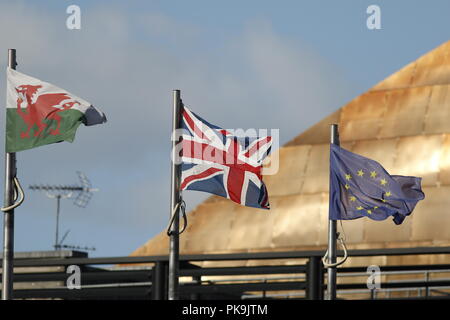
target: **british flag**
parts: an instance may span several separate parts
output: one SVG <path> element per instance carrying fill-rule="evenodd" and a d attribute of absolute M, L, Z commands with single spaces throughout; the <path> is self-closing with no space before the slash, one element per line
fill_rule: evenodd
<path fill-rule="evenodd" d="M 268 193 L 265 185 L 262 180 L 263 159 L 270 153 L 272 142 L 271 136 L 261 137 L 240 137 L 233 135 L 230 131 L 222 129 L 209 123 L 195 114 L 183 105 L 182 118 L 183 139 L 182 144 L 182 167 L 181 190 L 195 190 L 210 193 L 224 197 L 242 205 L 258 208 L 269 209 Z"/>

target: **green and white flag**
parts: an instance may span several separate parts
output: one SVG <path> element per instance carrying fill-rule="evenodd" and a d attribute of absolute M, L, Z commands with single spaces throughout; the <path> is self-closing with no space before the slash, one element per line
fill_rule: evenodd
<path fill-rule="evenodd" d="M 53 85 L 21 73 L 8 67 L 7 71 L 6 138 L 6 152 L 15 152 L 33 148 L 44 145 L 64 141 L 73 142 L 77 128 L 82 123 L 88 126 L 107 122 L 104 114 L 90 103 L 68 92 Z"/>

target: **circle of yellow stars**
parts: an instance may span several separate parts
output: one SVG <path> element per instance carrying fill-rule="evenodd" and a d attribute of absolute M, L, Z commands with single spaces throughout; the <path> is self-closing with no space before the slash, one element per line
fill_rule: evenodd
<path fill-rule="evenodd" d="M 356 207 L 356 210 L 361 211 L 365 210 L 368 215 L 372 214 L 374 209 L 375 210 L 379 208 L 377 205 L 372 208 L 364 208 L 364 207 L 360 205 Z M 370 171 L 370 178 L 375 179 L 377 179 L 378 175 L 379 174 L 375 171 Z M 378 180 L 381 186 L 385 186 L 388 184 L 386 179 L 382 177 L 382 179 Z M 361 169 L 357 171 L 357 176 L 359 177 L 363 177 L 366 172 L 363 172 L 365 171 Z M 345 175 L 345 179 L 346 181 L 350 181 L 352 179 L 352 175 L 350 173 L 346 173 Z M 349 201 L 355 203 L 358 199 L 354 196 L 352 194 L 349 198 Z M 390 197 L 392 195 L 391 191 L 386 191 L 384 194 L 384 198 Z M 350 185 L 346 182 L 344 186 L 346 190 L 350 190 Z M 381 199 L 382 203 L 387 201 L 385 199 Z"/>

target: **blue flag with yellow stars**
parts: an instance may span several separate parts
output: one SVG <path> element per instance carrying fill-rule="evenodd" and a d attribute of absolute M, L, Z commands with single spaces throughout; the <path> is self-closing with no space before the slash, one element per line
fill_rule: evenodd
<path fill-rule="evenodd" d="M 418 201 L 424 199 L 424 194 L 421 189 L 421 177 L 391 175 L 377 162 L 346 150 L 334 144 L 331 144 L 330 155 L 330 220 L 348 220 L 360 218 L 366 216 L 374 220 L 384 220 L 392 215 L 395 224 L 401 224 L 407 215 L 411 214 Z"/>

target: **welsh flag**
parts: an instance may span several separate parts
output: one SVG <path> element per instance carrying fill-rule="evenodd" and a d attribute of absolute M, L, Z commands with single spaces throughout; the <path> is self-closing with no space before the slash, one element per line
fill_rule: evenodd
<path fill-rule="evenodd" d="M 6 137 L 6 152 L 15 152 L 63 141 L 73 142 L 77 128 L 82 123 L 88 126 L 107 122 L 104 114 L 90 103 L 70 93 L 51 84 L 26 75 L 8 67 L 7 72 Z"/>

